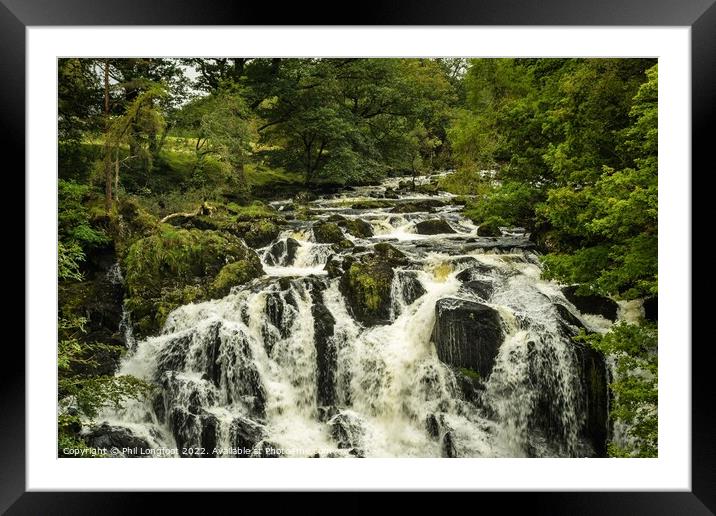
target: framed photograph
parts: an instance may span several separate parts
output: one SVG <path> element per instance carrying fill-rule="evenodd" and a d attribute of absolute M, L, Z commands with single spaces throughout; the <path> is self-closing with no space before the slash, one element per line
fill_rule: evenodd
<path fill-rule="evenodd" d="M 707 350 L 692 337 L 691 270 L 692 163 L 705 162 L 708 126 L 714 111 L 716 9 L 710 1 L 549 2 L 527 7 L 494 2 L 363 6 L 348 25 L 308 20 L 293 6 L 275 13 L 219 2 L 205 8 L 174 1 L 170 7 L 125 1 L 120 10 L 82 0 L 59 2 L 0 0 L 3 139 L 25 164 L 26 332 L 24 353 L 8 361 L 3 381 L 4 453 L 0 507 L 10 514 L 52 514 L 69 508 L 127 513 L 144 502 L 125 491 L 374 491 L 471 491 L 544 514 L 712 514 L 716 507 Z"/>

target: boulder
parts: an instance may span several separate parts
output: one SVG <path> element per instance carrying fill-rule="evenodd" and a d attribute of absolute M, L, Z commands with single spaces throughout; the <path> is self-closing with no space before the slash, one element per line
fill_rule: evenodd
<path fill-rule="evenodd" d="M 490 374 L 500 346 L 504 339 L 500 316 L 498 312 L 492 308 L 480 303 L 452 298 L 439 299 L 436 305 L 436 319 L 432 335 L 439 359 L 449 365 L 460 368 L 466 368 L 476 371 L 483 378 L 487 378 Z"/>
<path fill-rule="evenodd" d="M 489 280 L 473 280 L 467 282 L 463 284 L 462 288 L 473 293 L 483 300 L 488 301 L 492 295 L 494 291 L 494 283 Z"/>
<path fill-rule="evenodd" d="M 444 435 L 441 442 L 441 456 L 444 458 L 454 458 L 458 456 L 458 453 L 455 445 L 455 441 L 452 432 L 448 430 Z"/>
<path fill-rule="evenodd" d="M 219 424 L 217 418 L 213 415 L 202 411 L 199 415 L 179 407 L 174 407 L 170 414 L 170 426 L 181 457 L 213 457 L 217 441 L 217 435 Z"/>
<path fill-rule="evenodd" d="M 256 248 L 261 248 L 266 246 L 271 243 L 274 239 L 278 237 L 280 230 L 279 226 L 274 222 L 268 219 L 261 219 L 249 222 L 238 222 L 231 227 L 231 232 L 243 239 L 249 247 Z"/>
<path fill-rule="evenodd" d="M 618 310 L 618 304 L 614 301 L 606 297 L 592 294 L 583 295 L 577 293 L 579 285 L 573 285 L 562 288 L 562 292 L 566 299 L 570 301 L 580 312 L 588 314 L 596 314 L 612 321 L 616 321 Z"/>
<path fill-rule="evenodd" d="M 313 234 L 316 242 L 321 243 L 326 243 L 337 244 L 344 240 L 343 232 L 337 224 L 332 222 L 319 221 L 313 224 Z"/>
<path fill-rule="evenodd" d="M 419 234 L 426 235 L 430 235 L 450 233 L 455 233 L 455 230 L 450 226 L 448 222 L 443 219 L 430 219 L 432 220 L 422 221 L 415 225 L 416 231 Z"/>
<path fill-rule="evenodd" d="M 493 221 L 486 221 L 479 225 L 476 234 L 479 236 L 494 237 L 498 237 L 502 235 L 502 232 L 498 225 Z"/>
<path fill-rule="evenodd" d="M 92 447 L 110 450 L 115 449 L 119 451 L 111 454 L 114 457 L 137 457 L 144 453 L 146 454 L 151 448 L 147 440 L 135 436 L 131 430 L 125 427 L 111 425 L 104 423 L 98 427 L 92 428 L 89 433 L 83 436 L 85 441 Z"/>
<path fill-rule="evenodd" d="M 328 424 L 331 430 L 331 435 L 336 440 L 338 449 L 353 449 L 360 448 L 364 432 L 362 422 L 354 415 L 345 412 L 341 412 L 329 420 Z"/>
<path fill-rule="evenodd" d="M 265 432 L 264 426 L 248 418 L 239 415 L 232 420 L 229 430 L 229 439 L 232 447 L 236 448 L 241 452 L 236 454 L 238 458 L 247 458 L 251 456 L 251 452 L 259 442 L 263 439 Z"/>
<path fill-rule="evenodd" d="M 368 238 L 374 236 L 372 225 L 364 220 L 360 219 L 354 219 L 348 220 L 342 223 L 343 227 L 351 234 L 356 237 L 363 238 Z"/>
<path fill-rule="evenodd" d="M 347 302 L 347 306 L 354 317 L 360 322 L 367 325 L 382 324 L 390 321 L 391 295 L 391 287 L 395 268 L 408 263 L 407 259 L 403 253 L 387 243 L 379 243 L 374 246 L 374 252 L 357 257 L 344 263 L 340 285 Z"/>
<path fill-rule="evenodd" d="M 447 201 L 436 199 L 421 199 L 398 203 L 389 211 L 392 213 L 402 213 L 430 212 L 437 208 L 445 206 Z"/>

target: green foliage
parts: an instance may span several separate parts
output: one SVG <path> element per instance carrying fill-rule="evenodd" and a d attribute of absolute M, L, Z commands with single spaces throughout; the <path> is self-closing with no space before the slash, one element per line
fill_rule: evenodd
<path fill-rule="evenodd" d="M 66 244 L 59 240 L 58 245 L 58 276 L 59 280 L 70 280 L 81 281 L 83 276 L 80 270 L 80 262 L 84 261 L 85 256 L 80 245 L 75 242 L 71 242 Z"/>
<path fill-rule="evenodd" d="M 334 183 L 379 177 L 390 169 L 413 171 L 422 168 L 431 161 L 436 148 L 443 142 L 442 121 L 453 92 L 444 71 L 437 62 L 423 59 L 295 59 L 281 61 L 276 67 L 271 81 L 264 86 L 264 100 L 258 104 L 257 114 L 266 121 L 261 127 L 261 142 L 268 147 L 263 153 L 287 169 L 303 171 L 306 185 L 328 176 Z"/>
<path fill-rule="evenodd" d="M 58 343 L 58 397 L 59 401 L 58 424 L 58 449 L 69 448 L 87 448 L 78 433 L 80 428 L 85 425 L 91 425 L 101 410 L 106 407 L 120 408 L 127 400 L 143 398 L 153 391 L 153 387 L 145 381 L 129 375 L 113 376 L 88 374 L 97 364 L 97 356 L 105 352 L 123 353 L 125 348 L 99 343 L 86 343 L 79 340 L 80 334 L 84 333 L 85 318 L 60 318 L 59 323 L 60 339 Z"/>
<path fill-rule="evenodd" d="M 453 178 L 441 181 L 460 195 L 472 195 L 464 212 L 477 223 L 494 220 L 502 224 L 527 226 L 548 254 L 545 258 L 547 276 L 561 281 L 584 283 L 599 292 L 629 299 L 657 293 L 657 65 L 649 59 L 480 59 L 471 61 L 465 80 L 467 108 L 457 113 L 448 132 L 454 153 L 464 166 Z M 471 182 L 468 171 L 481 167 L 497 167 L 497 181 L 486 185 L 475 177 Z"/>
<path fill-rule="evenodd" d="M 453 194 L 470 196 L 475 195 L 484 195 L 490 191 L 491 187 L 489 179 L 485 178 L 477 166 L 465 166 L 460 168 L 455 172 L 443 176 L 438 179 L 438 188 Z"/>
<path fill-rule="evenodd" d="M 614 358 L 616 365 L 614 377 L 610 387 L 615 396 L 610 410 L 611 420 L 617 424 L 624 424 L 625 434 L 619 442 L 613 441 L 609 444 L 609 456 L 628 457 L 656 457 L 658 453 L 658 412 L 657 408 L 658 392 L 658 333 L 655 326 L 647 324 L 639 325 L 621 323 L 614 326 L 611 331 L 605 334 L 593 334 L 581 337 L 596 349 Z"/>
<path fill-rule="evenodd" d="M 468 201 L 464 214 L 478 224 L 490 220 L 496 221 L 499 225 L 530 226 L 534 217 L 534 206 L 542 194 L 540 190 L 527 184 L 514 181 L 506 181 L 500 185 L 487 189 L 475 199 Z"/>
<path fill-rule="evenodd" d="M 75 245 L 82 249 L 88 249 L 106 244 L 110 241 L 104 231 L 93 226 L 90 220 L 90 210 L 88 205 L 92 198 L 92 192 L 90 186 L 70 181 L 58 180 L 58 230 L 60 240 L 65 242 L 67 249 L 71 248 Z"/>

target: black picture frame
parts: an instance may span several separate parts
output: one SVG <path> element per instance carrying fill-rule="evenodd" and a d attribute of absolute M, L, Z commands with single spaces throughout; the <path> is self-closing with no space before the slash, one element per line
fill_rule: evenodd
<path fill-rule="evenodd" d="M 473 0 L 389 2 L 363 1 L 353 9 L 346 5 L 310 2 L 310 10 L 302 3 L 284 3 L 273 9 L 265 4 L 215 0 L 199 5 L 187 0 L 100 2 L 93 0 L 0 0 L 0 62 L 4 73 L 0 85 L 0 139 L 19 162 L 15 170 L 25 166 L 25 30 L 28 26 L 99 25 L 280 25 L 296 23 L 338 25 L 422 25 L 691 26 L 692 54 L 692 169 L 705 168 L 712 144 L 710 130 L 716 109 L 716 0 L 546 0 L 529 2 L 525 0 Z M 528 505 L 531 514 L 713 514 L 716 510 L 716 447 L 711 431 L 714 426 L 712 367 L 709 355 L 712 339 L 694 340 L 692 347 L 692 492 L 476 493 L 468 503 L 475 508 L 497 501 L 502 511 Z M 125 493 L 96 493 L 25 492 L 25 354 L 20 346 L 6 342 L 1 382 L 0 421 L 0 510 L 12 514 L 38 514 L 129 513 L 149 507 L 146 497 Z M 161 504 L 176 503 L 187 509 L 197 501 L 184 494 L 171 493 Z M 374 506 L 370 498 L 353 494 L 355 502 L 343 505 L 354 510 Z M 222 507 L 232 494 L 213 495 L 211 506 Z M 423 497 L 413 494 L 412 501 L 422 504 Z M 26 277 L 33 272 L 25 268 Z"/>

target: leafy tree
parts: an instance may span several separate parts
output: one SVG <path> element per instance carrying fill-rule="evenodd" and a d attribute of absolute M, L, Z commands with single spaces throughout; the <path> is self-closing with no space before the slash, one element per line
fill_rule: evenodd
<path fill-rule="evenodd" d="M 551 253 L 545 259 L 547 276 L 565 281 L 584 283 L 586 289 L 632 298 L 656 293 L 656 96 L 657 72 L 652 60 L 636 59 L 473 59 L 465 77 L 466 108 L 457 112 L 448 133 L 453 151 L 464 169 L 493 168 L 498 171 L 497 181 L 476 189 L 477 198 L 467 211 L 478 223 L 490 218 L 506 224 L 525 225 L 534 232 Z"/>
<path fill-rule="evenodd" d="M 647 71 L 648 79 L 638 90 L 629 113 L 633 124 L 619 131 L 618 147 L 627 166 L 616 170 L 605 165 L 593 183 L 577 190 L 564 187 L 550 191 L 547 202 L 538 208 L 540 213 L 563 234 L 577 237 L 584 243 L 573 252 L 556 254 L 547 258 L 548 274 L 553 277 L 588 284 L 602 292 L 618 294 L 628 299 L 657 294 L 658 203 L 657 136 L 657 92 L 658 70 L 655 65 Z"/>
<path fill-rule="evenodd" d="M 252 144 L 255 139 L 255 129 L 251 115 L 242 97 L 237 91 L 228 90 L 215 94 L 207 103 L 211 107 L 202 116 L 200 121 L 197 141 L 205 141 L 206 149 L 198 156 L 199 160 L 208 153 L 215 153 L 230 170 L 230 184 L 234 185 L 236 196 L 244 201 L 248 200 L 249 190 L 245 175 L 244 168 L 251 154 Z"/>

